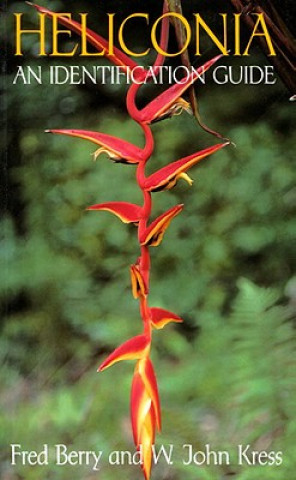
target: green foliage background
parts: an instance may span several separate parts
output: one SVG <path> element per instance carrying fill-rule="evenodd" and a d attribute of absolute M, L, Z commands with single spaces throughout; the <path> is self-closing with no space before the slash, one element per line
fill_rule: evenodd
<path fill-rule="evenodd" d="M 103 131 L 142 145 L 142 132 L 127 116 L 124 105 L 125 86 L 60 86 L 11 84 L 18 64 L 44 67 L 61 61 L 36 57 L 34 38 L 26 40 L 26 54 L 21 60 L 13 57 L 12 12 L 26 12 L 28 26 L 36 27 L 36 16 L 23 1 L 8 5 L 7 50 L 10 60 L 7 79 L 7 136 L 5 140 L 8 163 L 3 176 L 4 210 L 1 222 L 1 296 L 2 312 L 0 346 L 1 365 L 1 405 L 0 422 L 1 468 L 5 480 L 64 479 L 95 479 L 112 480 L 119 475 L 129 478 L 141 478 L 139 467 L 107 465 L 107 454 L 113 450 L 133 450 L 129 421 L 129 392 L 133 366 L 127 361 L 98 376 L 96 369 L 103 357 L 122 341 L 138 333 L 141 327 L 137 304 L 131 297 L 128 267 L 139 255 L 135 229 L 122 224 L 107 213 L 85 212 L 87 205 L 111 200 L 142 201 L 135 185 L 134 168 L 113 164 L 102 156 L 95 164 L 92 160 L 93 145 L 78 140 L 43 134 L 45 128 L 76 128 Z M 257 479 L 265 480 L 293 478 L 296 454 L 295 387 L 295 331 L 292 321 L 296 298 L 295 261 L 295 187 L 292 168 L 295 143 L 289 94 L 278 79 L 275 86 L 217 85 L 210 82 L 197 89 L 202 116 L 205 122 L 231 139 L 237 147 L 229 147 L 192 170 L 193 188 L 180 181 L 173 191 L 153 195 L 155 216 L 177 203 L 185 203 L 184 212 L 174 220 L 160 247 L 152 250 L 151 304 L 172 310 L 184 317 L 184 324 L 155 332 L 153 358 L 158 378 L 163 410 L 163 431 L 156 442 L 175 445 L 175 463 L 171 468 L 163 462 L 154 469 L 153 478 L 177 480 L 221 479 L 231 475 L 238 480 Z M 150 164 L 151 170 L 214 143 L 215 139 L 201 130 L 192 117 L 184 115 L 153 125 L 157 150 Z M 12 442 L 22 444 L 23 448 L 40 450 L 43 444 L 66 443 L 72 450 L 104 450 L 105 456 L 101 471 L 94 473 L 88 467 L 10 466 L 9 446 Z M 234 460 L 231 465 L 200 467 L 182 465 L 182 444 L 192 444 L 197 451 L 208 443 L 217 450 L 228 450 Z M 284 463 L 279 467 L 237 465 L 235 454 L 237 444 L 251 445 L 255 450 L 283 451 Z M 254 46 L 251 59 L 227 59 L 227 65 L 268 64 Z M 75 11 L 91 11 L 94 28 L 103 33 L 104 27 L 95 16 L 94 3 L 75 2 Z M 101 2 L 99 12 L 115 10 L 127 15 L 123 3 Z M 193 11 L 202 11 L 212 18 L 216 11 L 227 11 L 222 1 L 223 8 L 193 6 Z M 140 102 L 157 93 L 158 87 L 144 87 Z M 50 8 L 68 12 L 67 2 L 50 2 Z M 149 1 L 146 10 L 156 17 L 160 14 Z M 78 64 L 92 65 L 91 61 L 75 59 Z M 135 1 L 133 11 L 142 10 Z"/>

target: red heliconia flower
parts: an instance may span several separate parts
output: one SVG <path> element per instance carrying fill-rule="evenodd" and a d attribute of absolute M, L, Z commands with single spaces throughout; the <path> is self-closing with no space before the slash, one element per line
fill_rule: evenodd
<path fill-rule="evenodd" d="M 108 211 L 112 213 L 118 217 L 123 223 L 133 223 L 137 224 L 141 217 L 142 208 L 139 206 L 131 203 L 123 202 L 104 202 L 106 203 L 96 204 L 91 206 L 87 208 L 87 210 L 104 211 Z"/>
<path fill-rule="evenodd" d="M 135 371 L 133 379 L 131 395 L 131 415 L 134 440 L 135 444 L 142 454 L 142 458 L 143 462 L 142 467 L 146 480 L 150 478 L 151 465 L 152 461 L 152 449 L 155 439 L 155 428 L 160 429 L 161 425 L 160 412 L 160 405 L 157 384 L 152 364 L 149 358 L 145 357 L 138 361 Z"/>
<path fill-rule="evenodd" d="M 163 238 L 164 234 L 166 230 L 169 226 L 171 221 L 174 217 L 180 213 L 183 208 L 183 204 L 178 205 L 168 210 L 151 223 L 149 227 L 145 230 L 140 238 L 140 244 L 150 246 L 158 246 L 161 242 Z"/>
<path fill-rule="evenodd" d="M 139 373 L 144 383 L 146 391 L 151 399 L 154 408 L 157 428 L 160 432 L 161 428 L 161 413 L 159 396 L 157 382 L 154 370 L 153 365 L 149 357 L 147 356 L 139 360 L 137 364 L 136 369 Z"/>
<path fill-rule="evenodd" d="M 184 110 L 191 112 L 190 104 L 182 98 L 183 93 L 196 81 L 215 63 L 224 55 L 218 55 L 210 60 L 187 76 L 182 79 L 177 83 L 167 89 L 149 103 L 147 106 L 140 110 L 137 109 L 133 102 L 134 98 L 132 97 L 129 98 L 129 111 L 135 120 L 141 123 L 151 123 L 180 113 Z M 134 89 L 136 94 L 137 87 L 135 87 Z"/>
<path fill-rule="evenodd" d="M 94 155 L 95 159 L 103 152 L 116 162 L 137 164 L 136 180 L 144 199 L 142 206 L 131 203 L 118 201 L 100 203 L 90 206 L 87 210 L 107 211 L 115 215 L 123 222 L 136 224 L 138 228 L 139 258 L 130 268 L 132 295 L 138 300 L 143 324 L 143 333 L 126 341 L 114 350 L 99 366 L 98 371 L 102 371 L 116 363 L 123 360 L 137 360 L 131 391 L 131 418 L 134 441 L 137 449 L 141 452 L 142 468 L 146 480 L 150 479 L 155 431 L 161 429 L 161 416 L 158 389 L 153 366 L 149 357 L 151 346 L 152 329 L 161 329 L 170 322 L 179 323 L 183 321 L 178 315 L 158 307 L 150 308 L 148 302 L 150 267 L 150 247 L 159 245 L 172 219 L 182 211 L 183 204 L 176 205 L 165 212 L 149 224 L 152 206 L 152 192 L 170 189 L 182 177 L 191 185 L 192 181 L 186 172 L 201 160 L 223 148 L 227 143 L 215 145 L 170 163 L 147 177 L 145 171 L 146 163 L 152 154 L 154 147 L 153 133 L 149 124 L 180 113 L 184 110 L 191 111 L 189 103 L 182 98 L 183 93 L 209 69 L 223 55 L 218 55 L 156 97 L 141 110 L 136 107 L 136 96 L 141 85 L 156 76 L 165 58 L 160 52 L 157 56 L 152 69 L 146 70 L 113 45 L 109 53 L 109 42 L 99 35 L 86 27 L 86 16 L 81 17 L 81 24 L 68 17 L 71 15 L 54 13 L 43 7 L 26 2 L 35 7 L 37 11 L 54 19 L 82 37 L 84 42 L 89 42 L 98 52 L 97 56 L 106 56 L 126 74 L 132 69 L 136 68 L 134 80 L 127 93 L 126 104 L 130 117 L 138 123 L 145 138 L 145 146 L 141 148 L 126 141 L 107 134 L 85 130 L 55 129 L 47 131 L 56 134 L 60 134 L 87 140 L 99 146 Z M 164 0 L 160 39 L 159 44 L 162 51 L 167 49 L 169 26 L 169 15 L 164 15 L 169 11 L 168 2 Z"/>
<path fill-rule="evenodd" d="M 204 158 L 214 153 L 229 144 L 227 141 L 226 143 L 220 144 L 215 145 L 171 163 L 152 174 L 145 180 L 144 185 L 144 189 L 147 191 L 153 192 L 170 189 L 174 187 L 179 178 L 183 178 L 187 180 L 192 185 L 192 180 L 186 175 L 186 171 L 192 167 Z"/>
<path fill-rule="evenodd" d="M 139 335 L 128 340 L 115 349 L 100 366 L 97 371 L 102 371 L 116 363 L 122 360 L 130 360 L 137 359 L 141 358 L 149 353 L 150 345 L 150 339 L 145 335 Z"/>
<path fill-rule="evenodd" d="M 136 164 L 145 159 L 145 157 L 142 149 L 126 141 L 110 135 L 97 132 L 78 130 L 63 130 L 51 129 L 45 131 L 49 133 L 60 134 L 79 138 L 81 139 L 88 140 L 100 146 L 100 147 L 94 154 L 95 160 L 100 154 L 105 153 L 115 162 Z"/>
<path fill-rule="evenodd" d="M 145 281 L 140 271 L 139 265 L 131 265 L 130 269 L 131 281 L 133 297 L 136 299 L 145 296 L 148 292 L 147 286 Z"/>
<path fill-rule="evenodd" d="M 182 318 L 181 318 L 177 315 L 167 310 L 155 307 L 152 307 L 150 310 L 152 326 L 156 329 L 161 329 L 166 325 L 171 322 L 179 323 L 183 322 Z"/>

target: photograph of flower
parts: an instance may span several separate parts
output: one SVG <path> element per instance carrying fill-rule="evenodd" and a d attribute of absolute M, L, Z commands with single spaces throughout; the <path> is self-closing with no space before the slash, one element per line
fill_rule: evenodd
<path fill-rule="evenodd" d="M 295 105 L 295 40 L 290 32 L 293 9 L 289 0 L 285 8 L 276 1 L 253 2 L 232 0 L 205 5 L 198 1 L 130 2 L 80 0 L 69 7 L 64 1 L 17 2 L 6 6 L 4 108 L 1 256 L 2 260 L 1 399 L 1 470 L 4 480 L 69 479 L 76 480 L 130 478 L 185 480 L 234 478 L 244 480 L 292 478 L 295 466 L 295 254 L 295 188 L 293 170 L 295 135 L 292 121 Z"/>

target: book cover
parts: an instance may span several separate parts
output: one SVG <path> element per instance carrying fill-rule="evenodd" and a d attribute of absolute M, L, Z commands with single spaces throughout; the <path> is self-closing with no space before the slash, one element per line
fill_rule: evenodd
<path fill-rule="evenodd" d="M 240 480 L 294 479 L 296 449 L 295 388 L 295 189 L 293 162 L 295 155 L 295 40 L 292 33 L 294 17 L 293 2 L 235 0 L 211 2 L 182 0 L 158 2 L 86 1 L 73 2 L 40 0 L 38 4 L 21 1 L 7 3 L 3 15 L 3 136 L 1 243 L 1 434 L 1 477 L 5 480 L 55 479 L 60 480 L 113 480 L 120 475 L 129 479 L 213 480 L 231 477 Z"/>

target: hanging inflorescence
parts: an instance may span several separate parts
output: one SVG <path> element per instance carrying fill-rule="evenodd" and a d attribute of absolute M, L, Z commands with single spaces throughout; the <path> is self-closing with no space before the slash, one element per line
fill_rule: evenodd
<path fill-rule="evenodd" d="M 143 326 L 143 333 L 128 340 L 113 351 L 97 370 L 102 371 L 119 361 L 127 359 L 137 360 L 133 378 L 131 393 L 131 418 L 134 441 L 137 448 L 142 450 L 142 468 L 146 480 L 150 478 L 152 458 L 152 448 L 155 438 L 155 431 L 161 429 L 161 414 L 157 383 L 150 355 L 153 329 L 162 329 L 168 322 L 183 322 L 179 316 L 167 310 L 149 306 L 148 300 L 149 292 L 150 258 L 149 248 L 160 245 L 165 232 L 173 218 L 183 210 L 183 204 L 175 205 L 150 223 L 152 207 L 152 193 L 171 189 L 181 177 L 191 185 L 192 181 L 186 172 L 201 160 L 224 147 L 227 143 L 218 144 L 180 159 L 169 164 L 148 176 L 145 173 L 145 167 L 154 150 L 154 140 L 150 125 L 155 121 L 169 117 L 184 110 L 190 110 L 189 104 L 181 97 L 188 87 L 213 65 L 221 56 L 213 58 L 182 81 L 170 87 L 140 110 L 136 106 L 136 95 L 142 84 L 147 81 L 147 71 L 114 46 L 114 54 L 107 57 L 125 73 L 137 66 L 136 81 L 130 86 L 127 94 L 126 103 L 129 115 L 142 129 L 145 139 L 144 147 L 140 148 L 124 140 L 102 133 L 80 130 L 49 130 L 53 133 L 63 134 L 88 140 L 100 146 L 95 153 L 95 159 L 102 153 L 107 154 L 113 161 L 136 165 L 136 181 L 143 194 L 143 206 L 125 202 L 107 202 L 90 206 L 89 210 L 105 210 L 112 213 L 125 223 L 132 223 L 137 227 L 140 256 L 130 268 L 132 291 L 134 298 L 138 299 Z M 165 1 L 161 31 L 160 44 L 163 52 L 167 48 L 169 28 L 168 8 Z M 88 42 L 99 51 L 106 49 L 107 41 L 88 28 L 86 34 Z M 58 21 L 76 33 L 81 34 L 81 24 L 60 15 Z M 164 56 L 159 53 L 149 74 L 156 76 L 164 61 Z M 39 12 L 51 17 L 57 15 L 43 7 L 33 5 Z"/>

